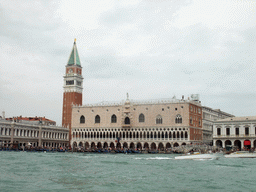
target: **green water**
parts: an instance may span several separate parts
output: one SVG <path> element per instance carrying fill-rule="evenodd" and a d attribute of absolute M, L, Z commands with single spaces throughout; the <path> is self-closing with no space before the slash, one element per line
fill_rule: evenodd
<path fill-rule="evenodd" d="M 226 159 L 222 157 L 218 160 L 174 160 L 175 155 L 159 154 L 129 154 L 131 155 L 120 154 L 56 153 L 6 152 L 0 150 L 0 187 L 1 191 L 256 191 L 256 159 Z"/>

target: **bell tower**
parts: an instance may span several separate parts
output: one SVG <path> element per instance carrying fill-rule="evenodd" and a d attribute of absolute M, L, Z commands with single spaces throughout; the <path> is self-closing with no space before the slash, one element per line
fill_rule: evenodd
<path fill-rule="evenodd" d="M 82 105 L 82 98 L 83 84 L 82 69 L 81 64 L 78 53 L 76 44 L 76 40 L 75 38 L 72 50 L 67 63 L 64 78 L 64 86 L 63 101 L 62 122 L 62 126 L 64 127 L 68 127 L 69 129 L 69 140 L 71 140 L 71 129 L 72 109 L 72 105 Z"/>

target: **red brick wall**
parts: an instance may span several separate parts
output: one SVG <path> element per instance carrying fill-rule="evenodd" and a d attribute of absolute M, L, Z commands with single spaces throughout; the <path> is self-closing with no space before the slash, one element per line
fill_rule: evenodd
<path fill-rule="evenodd" d="M 77 105 L 82 105 L 82 93 L 72 92 L 64 92 L 63 97 L 63 103 L 62 120 L 62 126 L 65 127 L 69 127 L 69 138 L 71 141 L 71 127 L 72 109 L 72 104 Z"/>
<path fill-rule="evenodd" d="M 69 70 L 72 69 L 73 71 L 73 73 L 77 73 L 77 74 L 81 75 L 82 71 L 82 68 L 77 66 L 70 66 L 72 67 L 67 67 L 66 70 L 66 74 L 68 74 Z"/>
<path fill-rule="evenodd" d="M 202 108 L 199 106 L 195 106 L 197 105 L 190 104 L 189 107 L 189 123 L 190 127 L 194 127 L 195 128 L 190 128 L 190 140 L 202 140 Z M 192 123 L 191 121 L 192 118 Z"/>

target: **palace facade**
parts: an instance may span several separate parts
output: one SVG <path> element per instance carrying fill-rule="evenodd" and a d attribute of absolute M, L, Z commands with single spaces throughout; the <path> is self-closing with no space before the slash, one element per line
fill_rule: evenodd
<path fill-rule="evenodd" d="M 182 145 L 186 145 L 192 142 L 198 142 L 202 140 L 202 110 L 200 102 L 196 101 L 188 100 L 169 99 L 156 101 L 143 101 L 141 102 L 131 101 L 127 98 L 126 102 L 114 103 L 102 103 L 95 105 L 73 106 L 72 115 L 72 138 L 71 143 L 73 147 L 79 146 L 86 148 L 105 148 L 109 147 L 114 148 L 133 148 L 158 149 L 162 150 L 166 148 L 176 147 Z"/>

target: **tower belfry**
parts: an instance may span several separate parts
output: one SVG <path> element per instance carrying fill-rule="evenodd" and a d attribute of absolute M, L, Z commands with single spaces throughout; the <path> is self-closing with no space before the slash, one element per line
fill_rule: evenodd
<path fill-rule="evenodd" d="M 76 38 L 74 41 L 73 47 L 66 66 L 66 69 L 64 77 L 64 86 L 63 101 L 62 122 L 62 126 L 64 127 L 68 127 L 69 129 L 69 140 L 71 140 L 71 131 L 72 125 L 71 127 L 72 111 L 72 105 L 82 105 L 82 98 L 83 84 L 82 69 L 80 60 L 76 44 Z"/>

